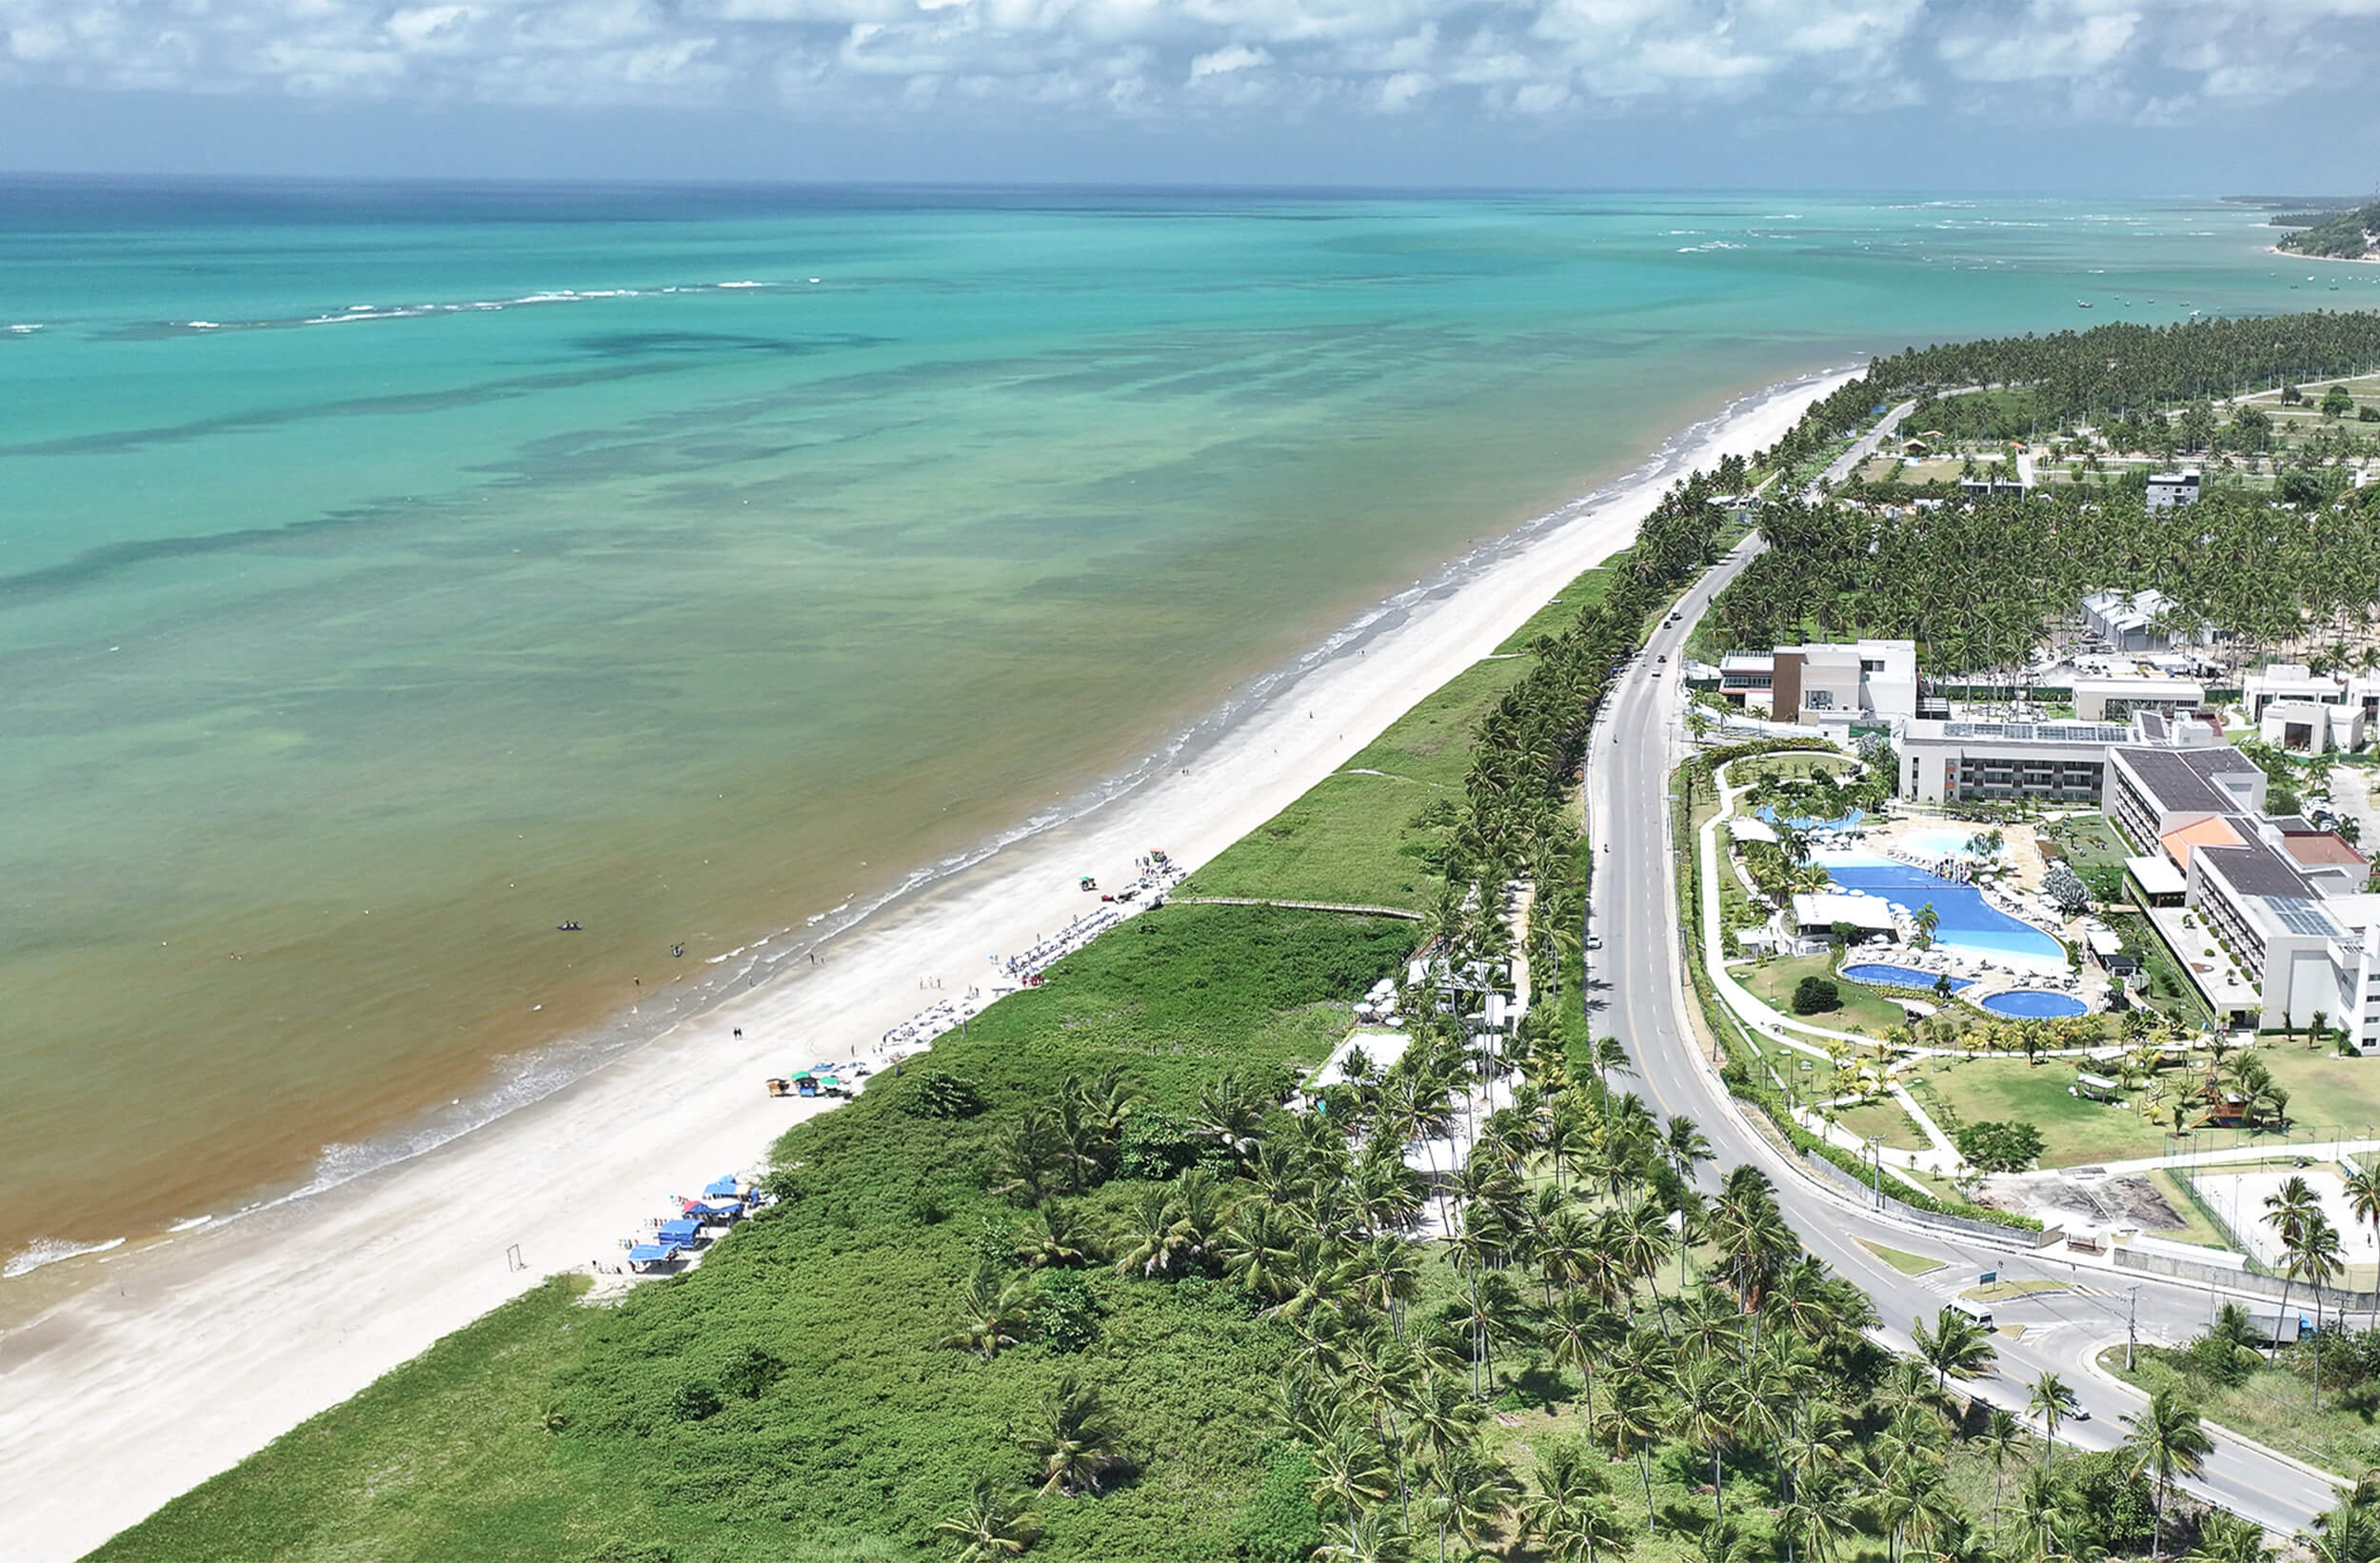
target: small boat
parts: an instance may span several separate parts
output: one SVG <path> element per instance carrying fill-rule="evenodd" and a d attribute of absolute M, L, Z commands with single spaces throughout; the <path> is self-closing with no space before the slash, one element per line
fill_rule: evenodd
<path fill-rule="evenodd" d="M 2077 307 L 2087 309 L 2093 307 L 2091 302 L 2077 300 Z"/>
<path fill-rule="evenodd" d="M 583 926 L 579 921 L 572 920 L 556 924 L 557 931 L 583 931 Z"/>

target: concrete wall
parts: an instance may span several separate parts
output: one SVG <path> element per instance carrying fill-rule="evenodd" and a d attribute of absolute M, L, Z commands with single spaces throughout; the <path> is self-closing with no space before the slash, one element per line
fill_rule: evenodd
<path fill-rule="evenodd" d="M 2225 1291 L 2270 1298 L 2278 1303 L 2286 1290 L 2293 1308 L 2302 1303 L 2311 1313 L 2312 1290 L 2302 1283 L 2288 1283 L 2281 1277 L 2221 1268 L 2133 1250 L 2121 1244 L 2112 1249 L 2116 1268 L 2197 1283 Z M 2374 1299 L 2370 1293 L 2346 1293 L 2326 1289 L 2321 1293 L 2326 1318 L 2344 1309 L 2350 1314 L 2369 1314 Z"/>

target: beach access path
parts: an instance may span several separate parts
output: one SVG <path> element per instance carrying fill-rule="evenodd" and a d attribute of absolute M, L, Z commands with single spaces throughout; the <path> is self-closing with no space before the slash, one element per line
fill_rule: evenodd
<path fill-rule="evenodd" d="M 0 1511 L 10 1515 L 11 1555 L 30 1563 L 71 1559 L 552 1273 L 582 1272 L 665 1201 L 732 1169 L 758 1169 L 785 1127 L 832 1104 L 765 1097 L 763 1078 L 815 1058 L 868 1058 L 881 1035 L 920 1008 L 922 981 L 960 994 L 993 970 L 986 957 L 1016 952 L 1084 909 L 1078 875 L 1129 880 L 1132 861 L 1159 845 L 1194 869 L 1331 774 L 1422 697 L 1496 646 L 1578 575 L 1628 544 L 1642 518 L 1684 469 L 1774 445 L 1810 404 L 1849 377 L 1835 374 L 1749 398 L 1709 427 L 1681 461 L 1613 490 L 1559 524 L 1546 525 L 1394 626 L 1305 672 L 1190 764 L 1066 825 L 1021 842 L 841 935 L 822 959 L 718 1006 L 544 1099 L 422 1156 L 309 1198 L 94 1263 L 95 1283 L 0 1341 Z"/>

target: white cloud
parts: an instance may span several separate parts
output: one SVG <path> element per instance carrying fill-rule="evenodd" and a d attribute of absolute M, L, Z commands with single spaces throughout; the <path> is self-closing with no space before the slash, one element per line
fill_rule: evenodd
<path fill-rule="evenodd" d="M 1189 63 L 1188 79 L 1193 81 L 1263 67 L 1272 63 L 1272 56 L 1266 49 L 1235 44 L 1220 49 L 1194 57 Z"/>
<path fill-rule="evenodd" d="M 2268 102 L 2328 81 L 2347 81 L 2380 51 L 2379 0 L 0 0 L 0 82 L 524 103 L 786 106 L 804 115 L 928 114 L 969 104 L 1035 106 L 1089 120 L 1210 111 L 1220 102 L 1265 102 L 1285 112 L 1334 103 L 1349 112 L 1578 114 L 1603 104 L 1760 104 L 1766 111 L 1867 112 L 1946 99 L 1968 112 L 2170 121 L 2203 106 Z"/>

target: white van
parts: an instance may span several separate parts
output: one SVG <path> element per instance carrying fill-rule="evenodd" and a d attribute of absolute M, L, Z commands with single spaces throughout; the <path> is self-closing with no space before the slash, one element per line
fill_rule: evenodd
<path fill-rule="evenodd" d="M 1990 1329 L 1993 1324 L 1993 1315 L 1989 1305 L 1963 1297 L 1954 1296 L 1949 1305 L 1952 1309 L 1967 1317 L 1981 1328 Z"/>

